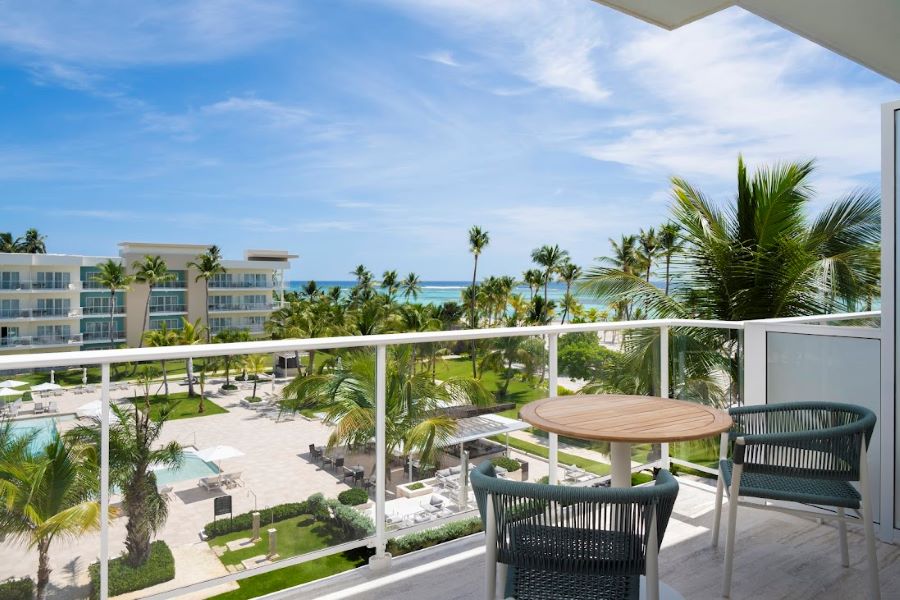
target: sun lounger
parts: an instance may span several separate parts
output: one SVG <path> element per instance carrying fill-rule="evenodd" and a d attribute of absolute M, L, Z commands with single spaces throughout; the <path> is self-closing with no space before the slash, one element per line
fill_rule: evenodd
<path fill-rule="evenodd" d="M 50 413 L 54 413 L 58 412 L 58 406 L 56 401 L 50 401 L 47 405 L 44 411 Z"/>
<path fill-rule="evenodd" d="M 198 486 L 202 487 L 208 491 L 215 489 L 221 489 L 222 485 L 222 479 L 221 475 L 216 475 L 218 476 L 200 478 L 198 482 Z"/>
<path fill-rule="evenodd" d="M 159 488 L 158 493 L 164 496 L 168 496 L 173 493 L 174 489 L 175 488 L 171 485 L 164 485 Z"/>
<path fill-rule="evenodd" d="M 41 400 L 36 400 L 35 399 L 33 408 L 34 414 L 39 414 L 43 413 L 45 409 L 44 406 L 44 402 Z"/>
<path fill-rule="evenodd" d="M 231 473 L 226 473 L 221 475 L 221 478 L 224 484 L 228 487 L 234 487 L 240 485 L 242 482 L 242 472 L 235 472 Z"/>

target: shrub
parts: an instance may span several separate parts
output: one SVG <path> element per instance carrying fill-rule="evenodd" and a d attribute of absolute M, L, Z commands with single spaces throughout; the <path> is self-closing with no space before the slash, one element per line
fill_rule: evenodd
<path fill-rule="evenodd" d="M 329 506 L 322 493 L 315 493 L 308 497 L 307 502 L 306 500 L 308 514 L 312 515 L 316 521 L 323 521 L 329 518 Z"/>
<path fill-rule="evenodd" d="M 257 396 L 248 396 L 244 398 L 245 400 L 251 403 L 257 403 L 262 401 L 262 398 Z"/>
<path fill-rule="evenodd" d="M 339 503 L 350 506 L 354 506 L 366 503 L 368 500 L 368 495 L 365 490 L 358 488 L 351 488 L 353 489 L 346 490 L 339 493 L 338 497 Z"/>
<path fill-rule="evenodd" d="M 203 529 L 207 539 L 212 539 L 216 537 L 239 531 L 252 529 L 252 511 L 234 516 L 232 519 L 221 519 L 207 524 Z M 307 501 L 297 503 L 289 503 L 278 505 L 259 511 L 261 523 L 268 523 L 308 514 Z"/>
<path fill-rule="evenodd" d="M 173 556 L 168 546 L 162 541 L 156 541 L 151 544 L 149 558 L 145 564 L 136 568 L 129 567 L 122 556 L 109 562 L 109 593 L 110 597 L 150 587 L 171 580 L 175 577 L 175 565 Z M 99 563 L 93 563 L 89 568 L 91 583 L 91 599 L 96 600 L 100 597 Z"/>
<path fill-rule="evenodd" d="M 406 486 L 407 489 L 411 491 L 418 490 L 424 488 L 424 483 L 420 482 L 415 482 Z"/>
<path fill-rule="evenodd" d="M 327 503 L 333 515 L 334 522 L 341 530 L 347 540 L 359 539 L 374 534 L 375 530 L 374 524 L 371 518 L 352 507 L 344 505 L 337 501 L 330 499 Z"/>
<path fill-rule="evenodd" d="M 508 472 L 514 472 L 520 470 L 521 464 L 516 460 L 505 456 L 496 457 L 490 460 L 495 467 L 499 467 L 504 469 Z"/>
<path fill-rule="evenodd" d="M 613 351 L 601 346 L 595 333 L 574 333 L 560 337 L 558 354 L 559 372 L 573 378 L 590 380 L 597 377 L 603 372 L 613 369 L 620 355 Z"/>
<path fill-rule="evenodd" d="M 238 389 L 238 386 L 234 384 L 223 384 L 220 389 L 226 391 L 233 391 Z"/>
<path fill-rule="evenodd" d="M 33 399 L 32 393 L 29 391 L 25 391 L 20 399 L 24 402 L 27 401 L 32 401 Z"/>
<path fill-rule="evenodd" d="M 34 596 L 34 582 L 29 577 L 19 579 L 10 579 L 0 585 L 0 600 L 32 600 Z"/>
<path fill-rule="evenodd" d="M 396 556 L 423 549 L 448 541 L 483 531 L 480 517 L 448 523 L 442 526 L 391 539 L 387 544 L 387 551 Z"/>

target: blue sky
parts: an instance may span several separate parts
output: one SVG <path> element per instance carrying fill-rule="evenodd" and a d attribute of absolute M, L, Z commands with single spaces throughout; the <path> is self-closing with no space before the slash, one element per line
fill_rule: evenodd
<path fill-rule="evenodd" d="M 301 255 L 291 278 L 341 279 L 360 261 L 374 270 L 416 271 L 425 279 L 455 279 L 469 276 L 466 230 L 475 223 L 489 230 L 493 239 L 481 262 L 483 274 L 518 273 L 527 268 L 530 249 L 544 243 L 560 243 L 581 265 L 608 251 L 607 238 L 663 222 L 668 209 L 668 177 L 678 173 L 724 202 L 731 196 L 738 151 L 752 163 L 815 157 L 820 165 L 816 181 L 823 202 L 855 187 L 878 185 L 880 103 L 900 97 L 900 86 L 736 8 L 673 32 L 663 31 L 586 0 L 377 0 L 237 1 L 184 0 L 168 2 L 8 2 L 0 8 L 0 232 L 36 226 L 48 237 L 49 251 L 108 255 L 119 240 L 218 243 L 231 258 L 246 248 L 285 248 Z"/>

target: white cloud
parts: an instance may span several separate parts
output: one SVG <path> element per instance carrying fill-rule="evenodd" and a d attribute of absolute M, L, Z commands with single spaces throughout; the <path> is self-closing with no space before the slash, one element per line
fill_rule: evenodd
<path fill-rule="evenodd" d="M 453 67 L 459 67 L 460 63 L 455 59 L 452 52 L 445 50 L 436 51 L 420 56 L 420 58 L 443 65 Z"/>
<path fill-rule="evenodd" d="M 225 100 L 204 106 L 199 111 L 205 115 L 216 116 L 231 114 L 238 114 L 256 116 L 269 120 L 277 125 L 293 125 L 305 122 L 310 116 L 310 112 L 297 106 L 282 104 L 273 101 L 251 97 L 231 97 Z"/>

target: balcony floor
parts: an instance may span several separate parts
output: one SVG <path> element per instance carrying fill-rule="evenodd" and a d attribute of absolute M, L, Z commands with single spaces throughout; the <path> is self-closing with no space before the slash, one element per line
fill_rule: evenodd
<path fill-rule="evenodd" d="M 837 532 L 834 527 L 778 513 L 742 507 L 738 514 L 738 530 L 732 596 L 734 600 L 747 599 L 853 599 L 866 597 L 866 576 L 864 538 L 860 527 L 849 526 L 850 568 L 841 569 Z M 465 600 L 483 598 L 484 566 L 483 535 L 478 535 L 394 559 L 390 573 L 380 578 L 373 577 L 367 567 L 271 595 L 270 598 L 298 598 L 324 600 L 383 600 L 389 598 L 409 598 L 417 600 Z M 689 600 L 712 600 L 721 598 L 722 571 L 724 560 L 724 531 L 718 550 L 709 546 L 715 488 L 682 479 L 682 486 L 660 555 L 661 579 Z M 889 598 L 900 586 L 900 547 L 878 543 L 878 555 L 883 598 Z"/>

